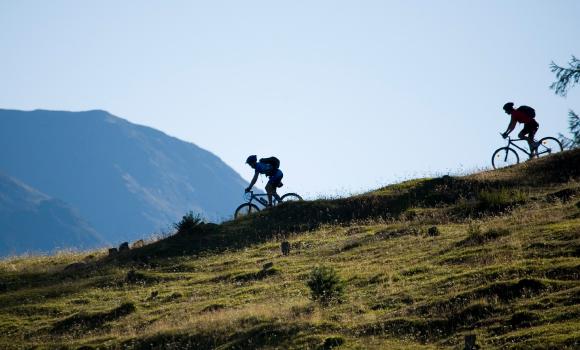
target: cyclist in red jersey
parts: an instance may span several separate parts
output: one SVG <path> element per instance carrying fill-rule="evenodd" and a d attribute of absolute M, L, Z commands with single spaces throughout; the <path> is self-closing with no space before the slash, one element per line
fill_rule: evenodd
<path fill-rule="evenodd" d="M 530 158 L 531 158 L 537 146 L 534 140 L 534 137 L 539 127 L 539 125 L 535 119 L 535 112 L 531 107 L 521 106 L 517 109 L 514 109 L 514 102 L 508 102 L 503 107 L 505 113 L 511 115 L 511 120 L 506 131 L 501 135 L 505 139 L 513 131 L 517 123 L 523 123 L 524 127 L 517 136 L 521 139 L 526 139 L 530 148 Z"/>

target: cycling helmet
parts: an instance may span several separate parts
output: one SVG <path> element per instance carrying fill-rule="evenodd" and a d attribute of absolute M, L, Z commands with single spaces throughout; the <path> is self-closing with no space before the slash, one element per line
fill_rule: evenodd
<path fill-rule="evenodd" d="M 504 105 L 503 107 L 504 111 L 512 110 L 514 105 L 514 103 L 513 102 L 509 102 L 505 104 Z"/>
<path fill-rule="evenodd" d="M 246 164 L 252 164 L 257 162 L 257 157 L 256 155 L 252 155 L 248 157 L 246 161 Z"/>

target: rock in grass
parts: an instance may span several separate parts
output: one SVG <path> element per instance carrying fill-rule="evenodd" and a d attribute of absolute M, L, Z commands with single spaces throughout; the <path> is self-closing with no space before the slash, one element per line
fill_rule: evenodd
<path fill-rule="evenodd" d="M 118 252 L 117 248 L 109 248 L 108 253 L 108 254 L 111 258 L 111 256 L 115 256 L 119 253 Z"/>
<path fill-rule="evenodd" d="M 159 293 L 156 289 L 154 292 L 153 290 L 147 300 L 153 300 L 157 298 L 159 294 Z"/>
<path fill-rule="evenodd" d="M 285 256 L 290 254 L 290 243 L 287 241 L 285 241 L 281 243 L 281 249 L 282 255 L 286 255 Z"/>
<path fill-rule="evenodd" d="M 262 266 L 263 270 L 267 270 L 273 267 L 274 263 L 273 265 L 273 262 L 268 262 L 266 263 Z"/>
<path fill-rule="evenodd" d="M 439 230 L 436 226 L 433 226 L 428 229 L 428 235 L 432 237 L 438 236 L 440 235 L 440 231 Z"/>

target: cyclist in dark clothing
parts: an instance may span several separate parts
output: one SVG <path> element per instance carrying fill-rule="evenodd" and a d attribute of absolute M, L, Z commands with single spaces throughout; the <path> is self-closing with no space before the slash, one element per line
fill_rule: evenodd
<path fill-rule="evenodd" d="M 527 110 L 528 109 L 534 111 L 529 107 L 521 106 L 517 109 L 514 109 L 514 103 L 508 102 L 503 107 L 505 113 L 511 115 L 511 120 L 506 131 L 501 135 L 505 139 L 513 131 L 517 123 L 523 123 L 524 127 L 517 136 L 521 139 L 526 139 L 530 148 L 530 159 L 532 156 L 537 146 L 534 140 L 534 137 L 539 128 L 539 124 Z"/>
<path fill-rule="evenodd" d="M 269 164 L 261 161 L 259 163 L 256 155 L 252 155 L 247 158 L 246 163 L 255 170 L 254 176 L 249 185 L 244 191 L 249 192 L 255 184 L 260 174 L 263 174 L 269 177 L 269 180 L 265 188 L 268 195 L 269 206 L 272 206 L 272 196 L 274 196 L 278 202 L 280 200 L 280 196 L 277 194 L 276 189 L 282 186 L 282 182 L 283 174 L 281 170 Z"/>

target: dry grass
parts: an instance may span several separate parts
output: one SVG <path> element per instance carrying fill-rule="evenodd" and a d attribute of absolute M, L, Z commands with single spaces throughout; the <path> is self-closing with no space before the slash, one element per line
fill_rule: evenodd
<path fill-rule="evenodd" d="M 93 261 L 103 257 L 106 253 L 104 249 L 100 250 L 92 251 L 77 251 L 67 250 L 59 251 L 49 255 L 47 254 L 43 255 L 25 254 L 17 256 L 6 257 L 0 260 L 0 272 L 11 272 L 44 273 L 59 271 L 62 267 L 74 262 L 81 261 Z"/>
<path fill-rule="evenodd" d="M 465 334 L 476 333 L 482 348 L 538 347 L 575 348 L 580 342 L 580 256 L 580 210 L 575 201 L 546 200 L 546 195 L 565 188 L 578 187 L 575 179 L 563 182 L 521 187 L 527 200 L 506 210 L 476 216 L 462 215 L 466 202 L 414 203 L 398 216 L 370 216 L 345 222 L 323 223 L 308 231 L 298 230 L 265 236 L 246 244 L 213 251 L 196 250 L 193 254 L 165 254 L 138 260 L 99 260 L 105 252 L 78 253 L 68 252 L 50 256 L 16 257 L 0 261 L 0 348 L 75 348 L 86 346 L 115 349 L 129 348 L 317 349 L 334 342 L 342 343 L 341 348 L 364 349 L 459 348 Z M 333 267 L 346 283 L 344 302 L 324 307 L 312 301 L 305 282 L 313 266 Z M 84 318 L 74 315 L 113 315 L 112 310 L 127 302 L 135 306 L 135 311 L 115 318 L 111 316 L 97 327 L 79 324 L 78 331 L 62 334 L 51 331 L 59 321 Z M 424 179 L 363 195 L 393 198 L 409 193 L 431 181 Z M 504 181 L 518 179 L 517 168 L 472 175 L 469 179 Z M 62 268 L 72 262 L 87 260 L 91 269 L 76 273 L 64 273 Z M 252 221 L 224 224 L 227 233 L 246 232 L 251 229 Z M 279 245 L 282 240 L 289 240 L 292 248 L 289 256 L 281 255 Z M 125 277 L 132 268 L 144 277 L 130 284 Z M 261 273 L 266 263 L 273 263 L 272 273 Z M 427 233 L 434 224 L 440 234 L 432 236 Z M 150 253 L 163 240 L 146 247 Z"/>

